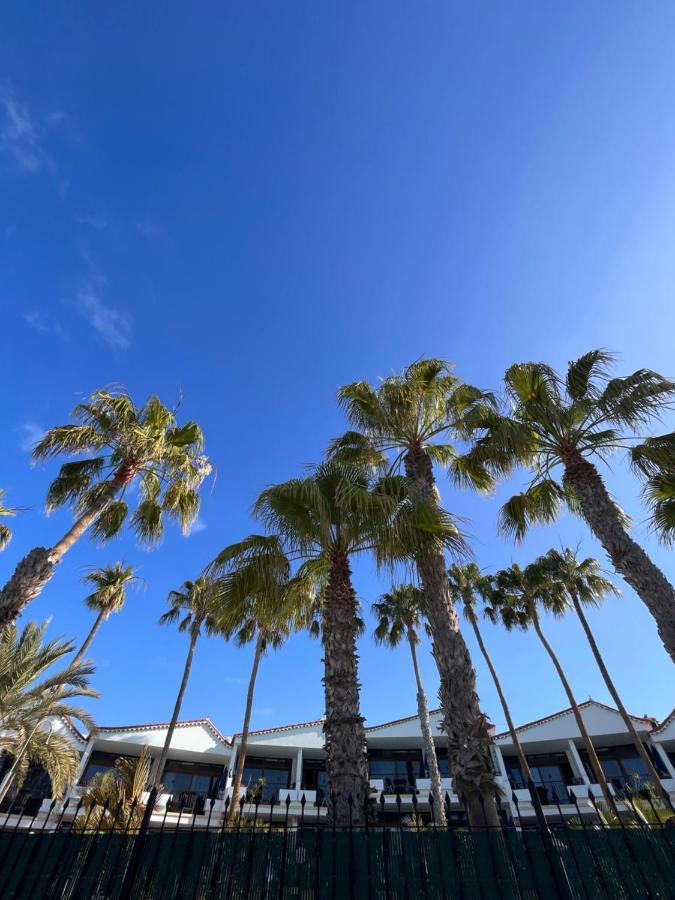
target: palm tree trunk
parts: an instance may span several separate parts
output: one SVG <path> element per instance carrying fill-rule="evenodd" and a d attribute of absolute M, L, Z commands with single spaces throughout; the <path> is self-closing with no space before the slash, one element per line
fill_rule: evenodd
<path fill-rule="evenodd" d="M 121 489 L 133 480 L 138 471 L 136 467 L 123 465 L 119 468 L 109 483 L 108 488 L 99 499 L 86 513 L 79 517 L 62 539 L 50 549 L 41 547 L 32 549 L 18 564 L 11 578 L 0 591 L 0 629 L 14 622 L 26 606 L 39 595 L 53 576 L 55 567 L 61 560 L 64 555 L 100 516 Z"/>
<path fill-rule="evenodd" d="M 589 624 L 584 613 L 576 591 L 570 591 L 573 606 L 581 624 L 596 662 L 607 688 L 615 703 L 618 710 L 653 783 L 654 788 L 660 795 L 663 791 L 660 778 L 648 752 L 639 736 L 631 718 L 624 705 L 605 665 L 604 661 Z"/>
<path fill-rule="evenodd" d="M 101 609 L 89 633 L 73 659 L 70 666 L 76 666 L 84 657 L 106 616 L 105 612 Z"/>
<path fill-rule="evenodd" d="M 590 764 L 601 790 L 609 811 L 618 816 L 614 801 L 610 793 L 608 784 L 593 744 L 586 728 L 575 698 L 561 664 L 551 646 L 542 631 L 537 611 L 534 602 L 530 602 L 530 616 L 537 634 L 540 640 L 553 663 L 566 694 L 587 753 Z"/>
<path fill-rule="evenodd" d="M 348 558 L 342 553 L 333 557 L 323 607 L 324 683 L 326 713 L 325 730 L 326 767 L 328 784 L 329 819 L 337 826 L 362 825 L 365 821 L 369 795 L 368 766 L 365 731 L 360 710 L 356 632 L 357 607 Z"/>
<path fill-rule="evenodd" d="M 428 766 L 431 785 L 431 792 L 434 802 L 434 818 L 437 825 L 445 826 L 447 822 L 444 799 L 444 794 L 438 764 L 426 696 L 421 679 L 418 663 L 415 642 L 412 632 L 408 628 L 407 635 L 411 653 L 417 688 L 417 703 L 424 748 Z"/>
<path fill-rule="evenodd" d="M 245 711 L 234 779 L 231 800 L 228 814 L 228 818 L 231 822 L 236 814 L 245 762 L 256 678 L 263 649 L 263 636 L 258 632 L 247 694 Z"/>
<path fill-rule="evenodd" d="M 483 641 L 476 617 L 471 614 L 470 619 L 479 648 L 484 658 L 490 672 L 497 691 L 511 737 L 518 757 L 523 779 L 526 784 L 533 780 L 528 761 L 519 739 L 499 677 Z"/>
<path fill-rule="evenodd" d="M 594 534 L 606 551 L 615 569 L 635 591 L 646 606 L 657 623 L 658 632 L 668 653 L 675 663 L 675 589 L 662 572 L 627 532 L 623 525 L 617 508 L 606 489 L 601 477 L 594 465 L 577 453 L 565 463 L 564 483 L 571 488 L 579 501 L 583 516 Z"/>
<path fill-rule="evenodd" d="M 477 619 L 473 612 L 469 611 L 469 618 L 480 650 L 484 658 L 490 672 L 497 691 L 511 737 L 518 757 L 524 783 L 529 789 L 536 817 L 541 828 L 548 829 L 546 819 L 527 758 L 519 739 L 499 677 L 484 643 Z"/>
<path fill-rule="evenodd" d="M 180 713 L 182 704 L 189 679 L 196 644 L 198 635 L 198 630 L 191 632 L 189 648 L 186 660 L 183 676 L 164 744 L 161 753 L 154 777 L 150 779 L 150 788 L 160 783 L 164 773 L 171 742 Z"/>
<path fill-rule="evenodd" d="M 491 744 L 487 720 L 480 708 L 476 688 L 476 677 L 467 646 L 460 631 L 459 620 L 451 598 L 444 555 L 440 552 L 432 552 L 417 560 L 418 574 L 427 598 L 427 616 L 433 637 L 433 652 L 440 678 L 439 696 L 443 713 L 443 728 L 447 735 L 449 764 L 456 792 L 466 799 L 470 823 L 477 826 L 486 824 L 493 827 L 499 826 L 500 822 L 496 800 L 496 786 L 490 750 Z M 423 448 L 419 447 L 408 452 L 405 459 L 406 474 L 413 494 L 425 502 L 438 502 L 431 461 Z"/>

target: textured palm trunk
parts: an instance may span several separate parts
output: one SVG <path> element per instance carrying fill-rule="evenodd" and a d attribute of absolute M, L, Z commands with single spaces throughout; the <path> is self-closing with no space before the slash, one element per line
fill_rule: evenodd
<path fill-rule="evenodd" d="M 347 555 L 339 554 L 332 559 L 323 607 L 324 684 L 326 713 L 325 732 L 326 766 L 328 785 L 330 819 L 337 826 L 361 825 L 365 823 L 369 792 L 368 767 L 365 732 L 360 709 L 356 636 L 357 606 Z"/>
<path fill-rule="evenodd" d="M 618 813 L 609 789 L 608 783 L 591 739 L 586 728 L 575 698 L 561 664 L 542 630 L 535 604 L 531 602 L 529 606 L 530 617 L 536 632 L 541 642 L 552 661 L 566 694 L 589 759 L 590 764 L 609 810 L 618 817 Z"/>
<path fill-rule="evenodd" d="M 446 562 L 442 552 L 432 552 L 417 560 L 418 574 L 427 599 L 427 616 L 433 637 L 433 652 L 440 678 L 439 697 L 443 713 L 443 729 L 447 735 L 449 764 L 455 791 L 466 799 L 471 825 L 486 825 L 497 827 L 500 823 L 496 799 L 496 786 L 490 750 L 491 743 L 486 716 L 480 710 L 476 687 L 476 677 L 467 646 L 460 631 L 459 620 L 451 598 L 446 569 Z M 431 460 L 421 446 L 406 453 L 405 470 L 414 496 L 425 502 L 438 502 Z"/>
<path fill-rule="evenodd" d="M 447 822 L 443 790 L 436 753 L 427 701 L 420 675 L 414 637 L 408 628 L 408 638 L 413 664 L 417 689 L 417 704 L 424 749 L 427 761 L 431 786 L 431 793 L 434 803 L 434 817 L 436 824 L 445 826 Z"/>
<path fill-rule="evenodd" d="M 122 488 L 133 480 L 139 469 L 135 466 L 121 466 L 110 481 L 108 489 L 93 507 L 78 519 L 60 541 L 50 549 L 41 547 L 32 549 L 18 564 L 12 576 L 0 592 L 0 629 L 12 624 L 30 602 L 38 596 L 53 576 L 55 568 L 66 553 L 100 516 Z"/>
<path fill-rule="evenodd" d="M 635 591 L 646 606 L 657 623 L 658 632 L 668 653 L 675 663 L 675 589 L 662 572 L 635 541 L 630 536 L 622 524 L 619 514 L 595 466 L 576 452 L 565 461 L 564 483 L 572 489 L 580 504 L 583 516 L 594 534 L 606 551 L 615 569 Z"/>
<path fill-rule="evenodd" d="M 256 678 L 263 649 L 263 639 L 259 632 L 256 642 L 253 663 L 248 687 L 244 717 L 235 773 L 233 783 L 231 801 L 228 813 L 228 820 L 233 821 L 237 813 L 246 756 Z"/>
<path fill-rule="evenodd" d="M 635 746 L 645 766 L 656 791 L 661 795 L 662 791 L 661 781 L 650 756 L 636 730 L 632 720 L 625 707 L 606 667 L 604 661 L 589 624 L 584 613 L 576 591 L 570 591 L 572 602 L 585 634 L 594 657 L 607 688 L 614 701 Z"/>
<path fill-rule="evenodd" d="M 181 683 L 166 737 L 154 776 L 150 780 L 149 788 L 161 783 L 166 764 L 171 742 L 180 713 L 185 693 L 189 680 L 194 653 L 198 635 L 198 630 L 196 629 L 191 633 L 189 647 Z"/>

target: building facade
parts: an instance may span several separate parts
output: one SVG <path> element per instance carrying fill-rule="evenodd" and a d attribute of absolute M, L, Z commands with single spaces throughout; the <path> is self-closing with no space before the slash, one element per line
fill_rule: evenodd
<path fill-rule="evenodd" d="M 319 820 L 326 815 L 326 783 L 323 719 L 250 733 L 244 773 L 242 815 L 268 819 L 289 817 L 290 822 Z M 224 737 L 208 718 L 177 723 L 151 826 L 162 827 L 170 823 L 185 827 L 215 826 L 225 813 L 241 736 Z M 521 739 L 546 816 L 557 817 L 595 816 L 594 798 L 600 798 L 572 712 L 568 708 L 517 728 Z M 366 728 L 372 799 L 382 817 L 394 819 L 414 812 L 428 819 L 431 814 L 428 776 L 419 719 L 412 716 Z M 156 766 L 167 734 L 168 723 L 101 727 L 90 737 L 80 733 L 69 720 L 53 720 L 48 727 L 66 735 L 81 755 L 78 782 L 70 791 L 60 821 L 70 820 L 87 785 L 96 774 L 111 768 L 118 757 L 138 757 L 147 746 Z M 581 705 L 582 715 L 620 810 L 627 790 L 637 790 L 648 781 L 645 768 L 616 709 L 590 699 Z M 532 799 L 526 787 L 509 732 L 493 735 L 492 759 L 504 817 L 523 822 L 535 819 Z M 661 724 L 649 717 L 632 717 L 661 777 L 662 787 L 675 805 L 675 710 Z M 49 779 L 41 771 L 32 769 L 19 793 L 10 794 L 0 811 L 10 818 L 20 810 L 34 816 L 37 824 L 51 807 Z M 460 798 L 453 792 L 444 737 L 440 729 L 440 710 L 430 713 L 440 769 L 451 815 L 461 822 L 464 811 Z"/>

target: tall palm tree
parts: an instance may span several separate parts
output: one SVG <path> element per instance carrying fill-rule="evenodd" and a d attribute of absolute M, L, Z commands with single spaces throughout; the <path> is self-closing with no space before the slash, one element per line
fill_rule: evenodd
<path fill-rule="evenodd" d="M 0 632 L 0 748 L 15 758 L 0 787 L 0 801 L 4 800 L 10 789 L 23 781 L 30 763 L 42 765 L 50 777 L 54 797 L 60 797 L 75 780 L 79 769 L 79 754 L 65 737 L 46 728 L 47 721 L 52 718 L 65 717 L 77 718 L 91 730 L 94 726 L 90 714 L 70 702 L 76 698 L 99 696 L 89 685 L 89 678 L 94 670 L 92 664 L 70 662 L 65 668 L 53 670 L 74 650 L 72 642 L 59 639 L 44 641 L 47 625 L 29 624 L 20 632 L 13 625 Z"/>
<path fill-rule="evenodd" d="M 557 581 L 567 597 L 582 626 L 592 652 L 606 686 L 615 703 L 656 791 L 661 792 L 661 782 L 652 760 L 638 734 L 631 717 L 627 711 L 606 666 L 584 611 L 584 606 L 599 606 L 605 597 L 619 593 L 614 584 L 603 576 L 599 562 L 591 557 L 579 561 L 572 549 L 566 548 L 561 552 L 553 548 L 541 559 L 541 563 L 547 570 L 552 578 Z"/>
<path fill-rule="evenodd" d="M 221 615 L 221 588 L 217 581 L 208 575 L 203 575 L 192 581 L 186 581 L 180 590 L 171 591 L 167 599 L 169 610 L 160 617 L 159 624 L 172 624 L 178 621 L 178 631 L 189 633 L 189 644 L 181 682 L 165 740 L 154 775 L 150 780 L 150 787 L 159 783 L 163 777 L 171 742 L 179 716 L 188 683 L 197 642 L 203 632 L 209 635 L 222 634 Z"/>
<path fill-rule="evenodd" d="M 293 630 L 304 625 L 313 606 L 315 588 L 310 577 L 292 577 L 291 565 L 279 536 L 253 534 L 242 541 L 228 546 L 216 557 L 209 570 L 220 582 L 222 619 L 221 626 L 226 633 L 233 634 L 238 645 L 255 644 L 232 790 L 228 818 L 233 819 L 237 812 L 246 757 L 256 679 L 261 660 L 268 650 L 279 648 Z"/>
<path fill-rule="evenodd" d="M 307 477 L 288 481 L 263 490 L 253 510 L 270 530 L 280 535 L 292 558 L 302 560 L 299 574 L 326 575 L 326 586 L 321 595 L 321 623 L 324 652 L 325 725 L 328 789 L 334 801 L 329 813 L 337 825 L 358 825 L 364 822 L 369 793 L 365 732 L 360 707 L 356 640 L 359 620 L 357 599 L 352 582 L 350 560 L 357 554 L 376 551 L 391 536 L 393 518 L 404 503 L 399 485 L 390 482 L 373 490 L 372 477 L 363 467 L 330 461 L 311 469 Z"/>
<path fill-rule="evenodd" d="M 444 795 L 433 736 L 427 700 L 420 674 L 417 656 L 417 646 L 425 608 L 425 597 L 423 591 L 411 584 L 405 584 L 395 588 L 381 596 L 379 600 L 372 604 L 372 611 L 377 623 L 374 633 L 375 642 L 393 648 L 397 646 L 403 639 L 407 640 L 410 649 L 417 690 L 417 704 L 425 755 L 427 761 L 435 810 L 435 820 L 443 826 L 446 822 Z"/>
<path fill-rule="evenodd" d="M 596 780 L 601 790 L 609 811 L 616 815 L 616 808 L 604 773 L 575 697 L 562 665 L 543 631 L 539 615 L 539 604 L 555 615 L 563 615 L 566 608 L 566 600 L 560 586 L 550 575 L 545 565 L 539 559 L 522 569 L 516 563 L 495 575 L 496 596 L 495 601 L 501 603 L 513 604 L 533 627 L 538 637 L 551 660 L 566 694 Z"/>
<path fill-rule="evenodd" d="M 12 537 L 12 530 L 5 524 L 0 521 L 0 552 L 6 548 Z M 5 491 L 0 488 L 0 518 L 6 518 L 14 516 L 16 514 L 16 510 L 5 505 L 4 501 Z"/>
<path fill-rule="evenodd" d="M 77 518 L 66 534 L 52 548 L 34 548 L 19 563 L 10 579 L 0 591 L 0 627 L 14 621 L 24 607 L 40 593 L 67 551 L 89 530 L 96 539 L 106 541 L 120 533 L 130 509 L 124 495 L 133 480 L 139 478 L 139 501 L 129 523 L 139 539 L 150 545 L 162 537 L 164 516 L 177 520 L 186 533 L 197 516 L 199 508 L 199 487 L 210 471 L 210 465 L 203 453 L 203 438 L 200 428 L 193 421 L 179 427 L 174 413 L 153 396 L 139 409 L 127 394 L 121 391 L 96 391 L 86 403 L 76 406 L 72 414 L 77 423 L 51 428 L 33 450 L 33 460 L 41 461 L 63 454 L 85 457 L 62 465 L 47 494 L 47 509 L 51 511 L 63 505 L 71 505 Z"/>
<path fill-rule="evenodd" d="M 524 782 L 530 790 L 537 820 L 544 829 L 548 827 L 539 796 L 532 788 L 534 781 L 527 757 L 521 744 L 501 682 L 491 657 L 485 645 L 479 624 L 478 613 L 479 603 L 485 617 L 494 624 L 500 623 L 508 630 L 518 627 L 525 627 L 528 618 L 512 604 L 496 601 L 493 577 L 483 574 L 474 562 L 463 565 L 456 564 L 450 567 L 448 575 L 452 597 L 455 604 L 461 604 L 464 616 L 471 625 L 480 650 L 487 665 L 498 694 L 507 725 L 519 762 Z"/>
<path fill-rule="evenodd" d="M 96 589 L 84 600 L 85 605 L 98 614 L 87 636 L 77 652 L 73 660 L 74 664 L 80 662 L 86 654 L 103 622 L 113 614 L 121 611 L 125 603 L 127 588 L 138 581 L 132 566 L 125 566 L 120 561 L 114 564 L 90 571 L 83 579 L 84 583 L 91 585 Z"/>
<path fill-rule="evenodd" d="M 564 379 L 549 366 L 539 363 L 513 364 L 505 374 L 506 395 L 510 408 L 507 414 L 490 413 L 474 424 L 477 440 L 466 458 L 466 465 L 488 466 L 495 475 L 506 475 L 519 466 L 529 469 L 534 476 L 527 489 L 511 498 L 501 509 L 500 530 L 521 539 L 531 524 L 553 522 L 564 505 L 581 515 L 602 545 L 616 570 L 636 592 L 656 621 L 665 648 L 675 662 L 675 590 L 666 577 L 628 533 L 626 517 L 608 493 L 596 464 L 639 437 L 640 429 L 674 403 L 675 383 L 649 370 L 641 369 L 624 378 L 609 378 L 608 369 L 613 356 L 601 350 L 591 351 L 570 364 Z M 634 465 L 640 466 L 640 453 L 633 456 Z M 563 472 L 560 481 L 555 474 L 559 466 Z"/>
<path fill-rule="evenodd" d="M 378 464 L 389 463 L 390 470 L 396 472 L 402 467 L 415 502 L 429 504 L 439 503 L 434 473 L 434 464 L 448 468 L 456 484 L 483 490 L 489 487 L 492 479 L 484 467 L 461 458 L 448 441 L 462 438 L 494 408 L 493 397 L 457 380 L 444 360 L 419 360 L 407 368 L 401 376 L 387 378 L 376 388 L 365 382 L 357 382 L 341 388 L 337 395 L 350 423 L 360 431 L 349 432 L 331 444 L 331 453 L 338 458 L 354 458 Z M 443 548 L 436 546 L 419 553 L 415 561 L 419 580 L 427 599 L 427 615 L 433 639 L 433 651 L 440 678 L 439 696 L 443 713 L 443 729 L 447 735 L 449 765 L 457 791 L 466 797 L 472 824 L 499 825 L 488 723 L 480 708 L 476 688 L 476 676 L 450 595 Z"/>

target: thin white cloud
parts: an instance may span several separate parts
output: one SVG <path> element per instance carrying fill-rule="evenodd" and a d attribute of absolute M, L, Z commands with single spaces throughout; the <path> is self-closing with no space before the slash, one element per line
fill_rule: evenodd
<path fill-rule="evenodd" d="M 105 215 L 96 213 L 88 214 L 80 214 L 76 216 L 77 223 L 90 227 L 96 230 L 103 230 L 109 227 L 109 221 Z"/>
<path fill-rule="evenodd" d="M 45 147 L 45 143 L 48 127 L 59 123 L 46 120 L 46 124 L 42 124 L 31 112 L 28 105 L 18 100 L 11 84 L 5 83 L 0 86 L 0 146 L 14 161 L 21 170 L 33 174 L 42 171 L 54 172 L 55 168 L 54 159 Z"/>
<path fill-rule="evenodd" d="M 151 241 L 164 246 L 168 246 L 172 244 L 172 240 L 168 230 L 161 222 L 151 219 L 144 219 L 136 222 L 136 229 L 142 236 Z"/>
<path fill-rule="evenodd" d="M 131 345 L 132 325 L 131 318 L 125 311 L 106 304 L 102 299 L 98 287 L 91 284 L 80 291 L 75 302 L 75 306 L 80 313 L 94 330 L 114 349 L 125 350 Z"/>
<path fill-rule="evenodd" d="M 23 314 L 23 318 L 27 325 L 37 332 L 45 334 L 52 333 L 63 339 L 67 338 L 67 334 L 59 321 L 52 316 L 40 310 L 30 310 Z"/>
<path fill-rule="evenodd" d="M 36 443 L 41 440 L 47 429 L 32 421 L 22 423 L 19 429 L 21 433 L 21 437 L 19 445 L 19 449 L 23 452 L 31 454 Z"/>
<path fill-rule="evenodd" d="M 205 531 L 207 528 L 207 524 L 198 516 L 191 526 L 187 536 L 189 537 L 195 534 Z"/>
<path fill-rule="evenodd" d="M 254 716 L 266 717 L 270 716 L 274 711 L 272 707 L 254 707 L 252 712 Z"/>

